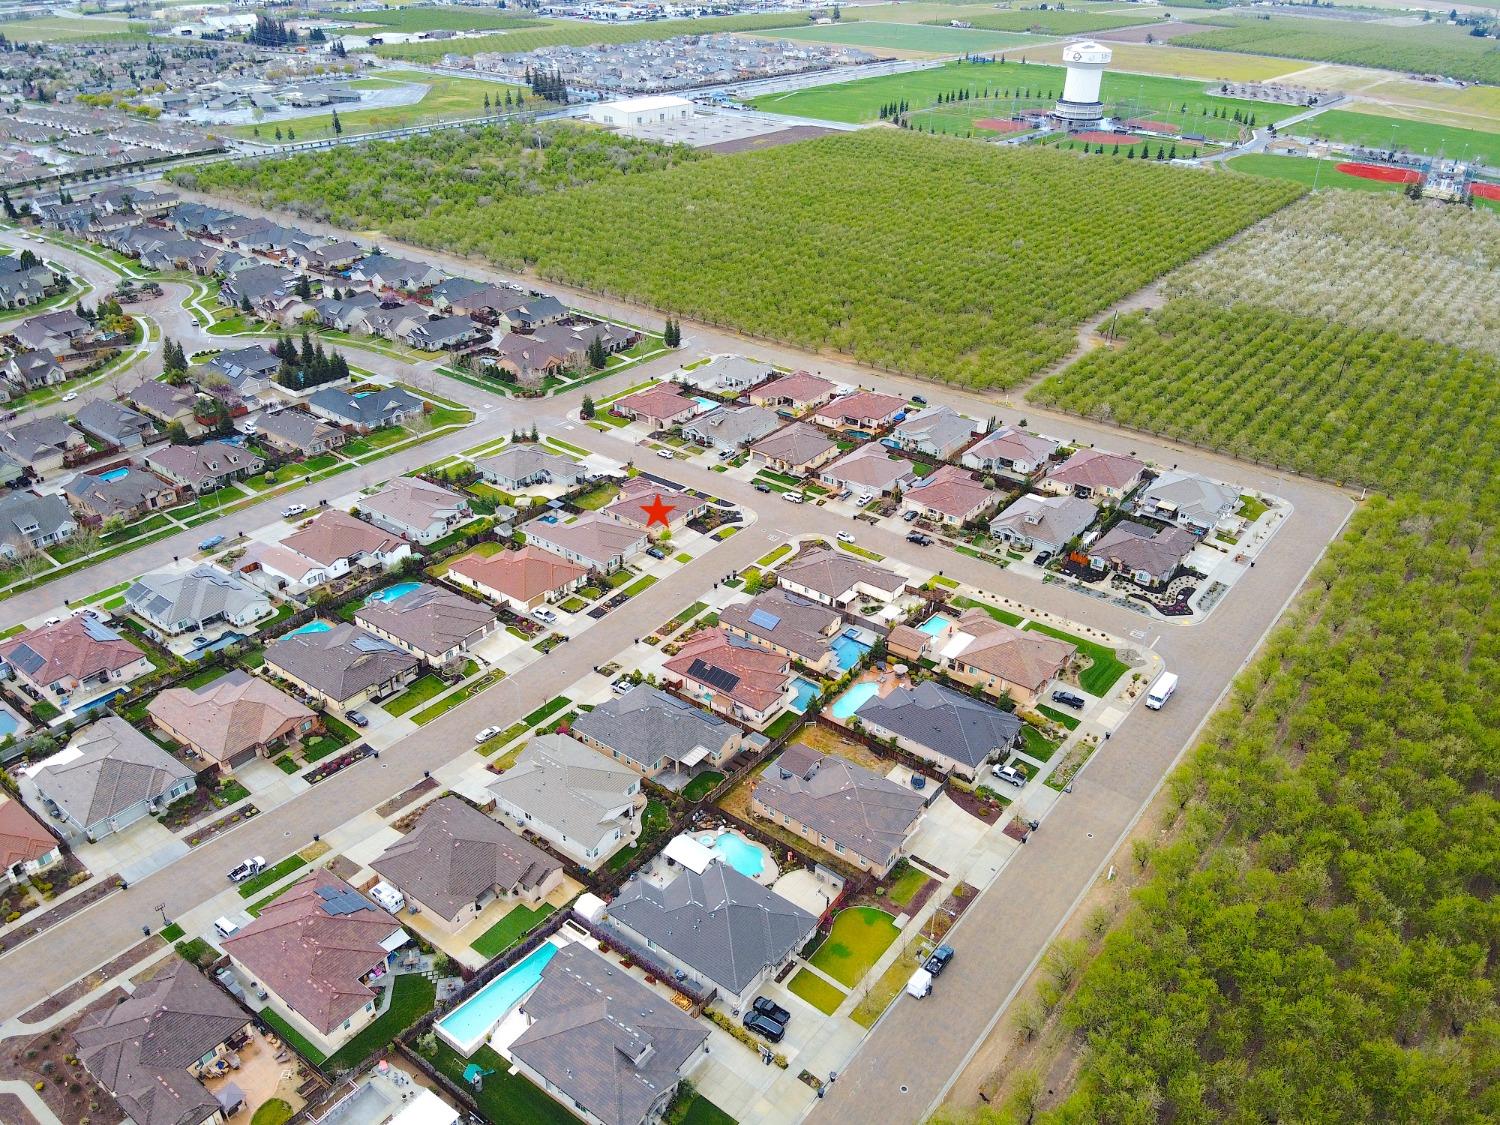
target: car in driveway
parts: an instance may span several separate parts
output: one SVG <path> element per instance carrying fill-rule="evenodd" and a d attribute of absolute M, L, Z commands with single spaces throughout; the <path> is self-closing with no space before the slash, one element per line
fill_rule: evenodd
<path fill-rule="evenodd" d="M 221 535 L 214 535 L 202 541 L 198 544 L 198 549 L 202 551 L 209 551 L 214 549 L 221 545 L 225 542 L 225 536 Z"/>
<path fill-rule="evenodd" d="M 915 510 L 910 510 L 902 514 L 901 518 L 906 522 L 911 523 L 918 519 L 921 514 Z"/>
<path fill-rule="evenodd" d="M 954 957 L 954 951 L 950 945 L 939 945 L 932 953 L 924 963 L 923 968 L 934 977 L 938 977 Z"/>
<path fill-rule="evenodd" d="M 614 681 L 611 685 L 611 690 L 616 694 L 622 695 L 627 693 L 637 685 L 627 677 L 623 677 Z"/>
<path fill-rule="evenodd" d="M 652 547 L 647 549 L 646 553 L 651 557 L 658 560 L 663 560 L 667 558 L 667 553 L 659 547 Z"/>
<path fill-rule="evenodd" d="M 531 616 L 538 621 L 550 625 L 557 621 L 557 614 L 551 610 L 544 607 L 537 607 L 531 611 Z"/>
<path fill-rule="evenodd" d="M 744 1026 L 749 1030 L 759 1035 L 773 1043 L 779 1043 L 785 1035 L 785 1026 L 752 1008 L 745 1011 L 742 1020 Z"/>
<path fill-rule="evenodd" d="M 1070 691 L 1059 689 L 1051 693 L 1052 701 L 1072 708 L 1082 710 L 1086 705 L 1086 699 Z"/>
<path fill-rule="evenodd" d="M 481 744 L 498 735 L 503 731 L 501 727 L 492 725 L 481 729 L 474 737 L 475 744 Z"/>
<path fill-rule="evenodd" d="M 369 725 L 369 719 L 360 712 L 356 710 L 346 712 L 346 718 L 357 727 L 364 728 Z"/>
<path fill-rule="evenodd" d="M 1027 782 L 1027 776 L 1013 765 L 1001 765 L 997 763 L 992 768 L 992 774 L 997 779 L 1019 788 L 1023 788 Z"/>
<path fill-rule="evenodd" d="M 1042 550 L 1036 555 L 1033 561 L 1036 566 L 1040 567 L 1045 565 L 1052 557 L 1052 552 L 1049 550 Z"/>
<path fill-rule="evenodd" d="M 228 878 L 234 883 L 239 884 L 263 872 L 267 866 L 264 858 L 260 856 L 255 856 L 245 860 L 235 867 L 228 874 Z"/>
<path fill-rule="evenodd" d="M 784 1026 L 790 1021 L 791 1013 L 765 996 L 756 996 L 752 1003 L 752 1010 Z"/>

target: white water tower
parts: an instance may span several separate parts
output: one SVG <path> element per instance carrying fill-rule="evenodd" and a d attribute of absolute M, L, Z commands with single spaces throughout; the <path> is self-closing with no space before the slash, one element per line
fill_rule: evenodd
<path fill-rule="evenodd" d="M 1062 60 L 1066 68 L 1064 91 L 1053 112 L 1070 130 L 1085 129 L 1099 125 L 1103 118 L 1103 106 L 1099 96 L 1103 72 L 1113 57 L 1109 48 L 1092 41 L 1068 43 L 1062 51 Z"/>

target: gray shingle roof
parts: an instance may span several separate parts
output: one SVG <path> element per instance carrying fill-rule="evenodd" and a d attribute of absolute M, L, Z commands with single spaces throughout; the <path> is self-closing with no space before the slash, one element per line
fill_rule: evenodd
<path fill-rule="evenodd" d="M 296 633 L 283 636 L 265 650 L 266 663 L 274 669 L 279 669 L 335 700 L 344 700 L 416 666 L 418 657 L 351 624 L 339 624 L 324 632 Z"/>
<path fill-rule="evenodd" d="M 932 681 L 924 681 L 912 689 L 898 688 L 884 697 L 870 697 L 854 714 L 863 722 L 877 725 L 911 741 L 976 769 L 995 754 L 996 749 L 1011 747 L 1023 724 L 1013 715 Z"/>
<path fill-rule="evenodd" d="M 269 602 L 265 594 L 214 564 L 203 564 L 183 574 L 171 575 L 157 573 L 144 575 L 127 589 L 125 598 L 132 611 L 161 626 L 172 626 L 184 621 L 200 624 L 222 616 L 235 618 L 256 602 Z"/>
<path fill-rule="evenodd" d="M 373 600 L 360 608 L 355 616 L 358 623 L 377 629 L 425 653 L 438 654 L 476 639 L 497 623 L 496 615 L 485 606 L 445 589 L 424 583 L 393 600 Z"/>
<path fill-rule="evenodd" d="M 33 773 L 39 790 L 64 810 L 76 823 L 85 826 L 95 824 L 142 801 L 162 795 L 179 782 L 193 776 L 194 771 L 171 756 L 132 727 L 125 719 L 113 715 L 102 718 L 75 734 L 68 748 Z M 51 764 L 71 751 L 80 751 L 75 758 Z"/>
<path fill-rule="evenodd" d="M 843 619 L 839 613 L 778 587 L 759 594 L 749 602 L 730 604 L 720 612 L 720 625 L 738 629 L 788 651 L 811 663 L 819 663 L 826 655 Z"/>
<path fill-rule="evenodd" d="M 659 759 L 682 760 L 700 746 L 717 755 L 739 731 L 733 725 L 655 687 L 641 684 L 622 696 L 611 699 L 574 721 L 572 729 L 646 767 L 653 767 Z"/>
<path fill-rule="evenodd" d="M 664 889 L 641 879 L 629 885 L 607 908 L 610 919 L 660 947 L 731 995 L 738 996 L 765 968 L 779 963 L 810 938 L 818 922 L 814 916 L 722 862 L 711 862 L 701 875 L 686 869 Z"/>
<path fill-rule="evenodd" d="M 31 545 L 32 536 L 24 532 L 23 528 L 36 527 L 38 536 L 56 535 L 62 526 L 73 522 L 67 502 L 61 495 L 40 496 L 23 490 L 0 496 L 0 541 L 18 547 Z"/>
<path fill-rule="evenodd" d="M 567 736 L 552 734 L 532 738 L 512 767 L 487 787 L 491 793 L 530 814 L 535 820 L 588 847 L 593 847 L 604 833 L 604 826 L 624 807 L 633 802 L 632 790 L 640 783 L 637 773 Z"/>

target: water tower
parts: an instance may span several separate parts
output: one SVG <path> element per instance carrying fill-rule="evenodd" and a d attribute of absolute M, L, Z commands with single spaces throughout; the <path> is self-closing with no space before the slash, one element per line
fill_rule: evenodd
<path fill-rule="evenodd" d="M 1099 125 L 1103 118 L 1103 105 L 1100 99 L 1100 90 L 1103 71 L 1113 57 L 1109 48 L 1092 41 L 1083 41 L 1068 44 L 1063 48 L 1062 60 L 1067 70 L 1063 94 L 1056 104 L 1054 114 L 1070 130 L 1088 129 Z"/>

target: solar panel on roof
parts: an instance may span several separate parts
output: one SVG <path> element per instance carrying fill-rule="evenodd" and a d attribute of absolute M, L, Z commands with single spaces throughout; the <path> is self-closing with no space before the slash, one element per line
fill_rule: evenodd
<path fill-rule="evenodd" d="M 350 915 L 363 910 L 374 910 L 375 906 L 353 889 L 325 886 L 317 888 L 317 893 L 323 901 L 323 909 L 329 916 L 339 916 Z"/>
<path fill-rule="evenodd" d="M 781 618 L 777 615 L 762 609 L 757 609 L 752 611 L 749 617 L 749 623 L 761 629 L 772 630 L 779 626 Z"/>
<path fill-rule="evenodd" d="M 688 673 L 696 680 L 720 691 L 731 692 L 740 681 L 740 677 L 726 669 L 709 665 L 700 659 L 694 659 L 689 666 Z"/>
<path fill-rule="evenodd" d="M 85 616 L 83 620 L 83 629 L 90 638 L 97 641 L 115 641 L 121 639 L 119 634 L 104 624 L 89 616 Z"/>

